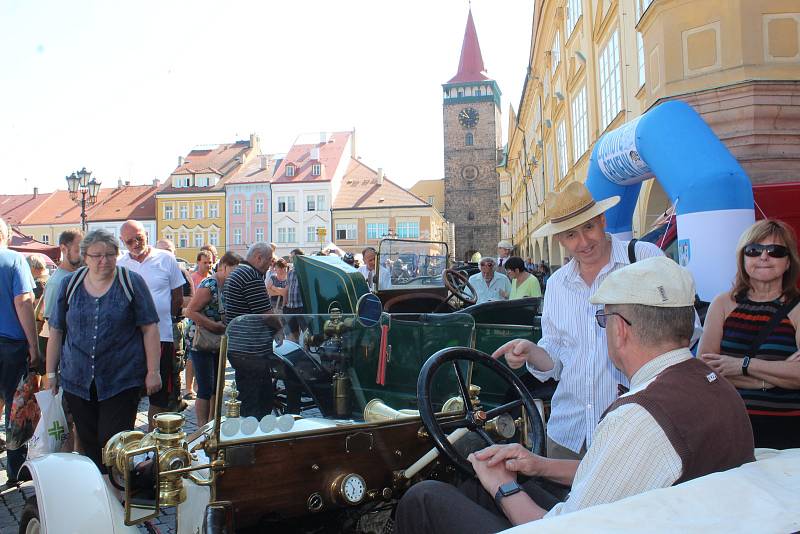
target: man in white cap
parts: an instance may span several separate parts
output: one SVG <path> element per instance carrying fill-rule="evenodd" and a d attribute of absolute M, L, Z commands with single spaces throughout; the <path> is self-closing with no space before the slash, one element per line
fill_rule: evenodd
<path fill-rule="evenodd" d="M 513 246 L 508 240 L 503 240 L 498 243 L 497 249 L 497 253 L 498 253 L 496 270 L 501 273 L 506 274 L 505 266 L 505 262 L 512 256 L 513 250 Z"/>
<path fill-rule="evenodd" d="M 596 309 L 588 300 L 609 274 L 630 264 L 628 245 L 605 232 L 605 211 L 617 204 L 619 197 L 595 201 L 583 183 L 572 182 L 561 192 L 547 196 L 545 208 L 550 221 L 535 232 L 534 237 L 553 236 L 573 259 L 551 275 L 547 283 L 542 312 L 542 337 L 538 344 L 520 339 L 506 343 L 492 355 L 496 358 L 504 355 L 509 365 L 516 368 L 526 364 L 529 371 L 542 382 L 552 379 L 559 380 L 551 405 L 551 414 L 548 424 L 547 457 L 556 458 L 580 459 L 591 444 L 593 433 L 603 413 L 616 397 L 618 384 L 627 385 L 627 378 L 608 361 L 605 330 L 595 325 L 594 316 Z M 659 248 L 650 243 L 639 241 L 635 243 L 635 257 L 639 260 L 664 254 Z"/>
<path fill-rule="evenodd" d="M 434 532 L 439 533 L 455 532 L 490 533 L 524 523 L 615 501 L 654 489 L 667 487 L 712 473 L 730 469 L 754 460 L 752 431 L 743 402 L 735 389 L 701 361 L 693 357 L 688 347 L 694 330 L 694 283 L 690 273 L 665 256 L 646 259 L 610 274 L 591 297 L 591 303 L 602 307 L 595 313 L 596 326 L 608 332 L 607 343 L 610 362 L 630 379 L 631 388 L 606 409 L 590 447 L 582 461 L 539 457 L 518 444 L 492 446 L 468 456 L 480 483 L 470 481 L 459 488 L 437 481 L 426 481 L 413 486 L 400 502 L 396 516 L 398 533 Z M 516 476 L 534 477 L 519 484 Z"/>

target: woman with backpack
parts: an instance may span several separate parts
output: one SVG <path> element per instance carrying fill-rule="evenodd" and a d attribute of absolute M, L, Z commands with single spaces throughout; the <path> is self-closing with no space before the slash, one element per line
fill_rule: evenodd
<path fill-rule="evenodd" d="M 736 252 L 738 270 L 732 290 L 718 295 L 712 302 L 707 314 L 698 354 L 712 369 L 729 380 L 739 391 L 745 403 L 753 427 L 755 446 L 780 449 L 800 447 L 800 311 L 800 292 L 797 287 L 800 265 L 796 238 L 792 229 L 782 221 L 766 219 L 757 222 L 741 236 Z"/>
<path fill-rule="evenodd" d="M 115 264 L 119 251 L 116 238 L 110 232 L 100 229 L 87 233 L 80 245 L 81 255 L 86 265 L 66 277 L 61 283 L 55 305 L 49 316 L 50 336 L 47 347 L 46 374 L 50 389 L 55 395 L 62 386 L 67 405 L 74 418 L 76 428 L 84 453 L 105 473 L 101 455 L 102 446 L 117 432 L 133 429 L 142 387 L 146 388 L 148 396 L 162 388 L 159 371 L 160 349 L 157 313 L 150 292 L 141 276 Z"/>

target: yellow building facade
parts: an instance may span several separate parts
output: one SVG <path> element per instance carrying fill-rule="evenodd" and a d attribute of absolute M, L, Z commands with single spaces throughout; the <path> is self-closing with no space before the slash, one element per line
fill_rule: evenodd
<path fill-rule="evenodd" d="M 195 262 L 200 248 L 206 244 L 214 245 L 220 251 L 226 250 L 225 235 L 225 195 L 223 190 L 214 192 L 186 194 L 176 193 L 159 193 L 156 198 L 158 231 L 159 238 L 171 239 L 175 244 L 177 256 L 191 263 Z"/>
<path fill-rule="evenodd" d="M 692 105 L 728 147 L 755 183 L 796 180 L 800 173 L 800 131 L 796 127 L 800 111 L 800 4 L 796 0 L 537 0 L 534 12 L 529 68 L 517 114 L 509 113 L 507 159 L 500 176 L 508 179 L 511 201 L 502 211 L 508 233 L 520 255 L 561 265 L 565 252 L 551 239 L 530 236 L 544 221 L 544 197 L 573 180 L 585 181 L 592 149 L 598 138 L 667 99 L 681 99 Z M 652 179 L 643 185 L 633 223 L 635 235 L 641 235 L 670 204 L 661 187 Z"/>

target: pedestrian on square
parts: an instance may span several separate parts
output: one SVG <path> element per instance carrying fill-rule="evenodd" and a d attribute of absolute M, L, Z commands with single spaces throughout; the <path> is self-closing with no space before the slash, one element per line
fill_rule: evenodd
<path fill-rule="evenodd" d="M 50 312 L 53 308 L 63 279 L 82 265 L 82 258 L 80 252 L 80 244 L 83 238 L 83 232 L 78 229 L 68 229 L 61 233 L 59 237 L 59 245 L 61 257 L 58 267 L 50 277 L 44 293 L 44 307 L 43 316 L 46 321 L 50 317 Z M 48 325 L 43 328 L 43 335 L 47 338 Z"/>
<path fill-rule="evenodd" d="M 292 260 L 292 267 L 287 274 L 287 296 L 284 306 L 283 313 L 297 315 L 304 313 L 304 307 L 299 282 L 294 264 L 294 259 L 298 256 L 304 255 L 304 250 L 297 248 L 291 251 L 290 256 Z"/>
<path fill-rule="evenodd" d="M 137 220 L 128 220 L 120 228 L 121 239 L 128 250 L 116 263 L 142 276 L 150 292 L 159 318 L 158 325 L 161 353 L 159 368 L 163 386 L 150 395 L 148 416 L 149 428 L 154 428 L 153 416 L 162 412 L 177 409 L 179 403 L 180 385 L 178 366 L 173 340 L 173 317 L 178 316 L 182 307 L 183 295 L 182 289 L 186 281 L 173 254 L 167 251 L 152 247 L 147 243 L 147 234 L 143 225 Z"/>
<path fill-rule="evenodd" d="M 33 278 L 23 255 L 7 248 L 10 237 L 10 229 L 2 218 L 0 220 L 0 393 L 5 403 L 5 421 L 8 426 L 14 394 L 21 378 L 26 375 L 29 366 L 38 364 L 39 355 L 34 314 Z M 24 446 L 18 449 L 7 451 L 6 467 L 9 485 L 16 484 L 18 472 L 25 460 L 28 447 Z"/>
<path fill-rule="evenodd" d="M 101 451 L 106 442 L 119 431 L 133 430 L 142 386 L 152 396 L 161 388 L 159 332 L 158 328 L 159 318 L 151 295 L 143 277 L 123 267 L 117 267 L 118 243 L 116 238 L 106 230 L 98 229 L 88 233 L 81 242 L 81 255 L 87 265 L 68 275 L 60 286 L 50 317 L 50 337 L 48 342 L 46 369 L 48 384 L 54 394 L 63 386 L 65 400 L 73 417 L 83 452 L 105 473 L 106 469 L 102 462 Z"/>
<path fill-rule="evenodd" d="M 493 301 L 508 300 L 511 289 L 511 283 L 506 275 L 495 271 L 496 263 L 494 258 L 488 256 L 481 258 L 479 265 L 481 271 L 469 277 L 469 282 L 475 290 L 478 295 L 475 295 L 478 304 Z"/>
<path fill-rule="evenodd" d="M 271 365 L 273 331 L 265 325 L 257 332 L 249 330 L 249 326 L 240 322 L 244 331 L 235 328 L 229 333 L 227 357 L 235 372 L 235 377 L 241 403 L 241 417 L 254 416 L 259 419 L 272 411 L 274 398 Z M 224 321 L 226 327 L 239 316 L 255 314 L 271 314 L 272 310 L 264 279 L 272 263 L 272 250 L 268 242 L 257 242 L 250 246 L 245 260 L 240 263 L 227 278 L 223 287 Z"/>
<path fill-rule="evenodd" d="M 513 253 L 513 244 L 507 240 L 503 240 L 498 243 L 497 248 L 497 260 L 495 266 L 496 271 L 502 274 L 506 274 L 506 268 L 505 264 L 512 255 Z"/>
<path fill-rule="evenodd" d="M 43 306 L 44 308 L 44 293 L 49 280 L 49 275 L 44 258 L 41 254 L 35 253 L 26 257 L 27 262 L 34 280 L 34 311 L 36 324 L 37 340 L 40 354 L 43 354 L 46 349 L 47 338 L 41 336 L 44 323 Z"/>
<path fill-rule="evenodd" d="M 201 249 L 196 256 L 196 268 L 191 274 L 192 286 L 196 289 L 202 281 L 211 275 L 211 269 L 214 263 L 214 261 L 212 253 L 206 250 Z"/>
<path fill-rule="evenodd" d="M 266 287 L 270 298 L 271 304 L 276 313 L 280 313 L 286 301 L 288 293 L 288 263 L 283 258 L 279 258 L 274 262 L 272 271 L 268 277 Z"/>
<path fill-rule="evenodd" d="M 583 183 L 572 182 L 561 192 L 546 197 L 546 211 L 550 220 L 534 233 L 534 237 L 553 236 L 574 259 L 550 276 L 544 298 L 541 321 L 542 337 L 538 343 L 521 339 L 510 341 L 495 351 L 493 357 L 505 356 L 508 365 L 515 368 L 526 365 L 529 372 L 542 382 L 552 379 L 559 380 L 551 405 L 551 414 L 547 427 L 547 456 L 553 458 L 580 459 L 591 444 L 595 429 L 603 413 L 617 397 L 619 384 L 628 385 L 628 378 L 612 364 L 608 357 L 606 330 L 597 326 L 594 315 L 597 309 L 588 299 L 610 274 L 630 264 L 628 244 L 605 232 L 605 211 L 619 202 L 619 197 L 596 201 Z M 651 243 L 636 241 L 634 252 L 638 260 L 663 255 L 662 251 Z"/>
<path fill-rule="evenodd" d="M 736 250 L 737 272 L 733 288 L 719 295 L 712 301 L 706 316 L 704 332 L 698 350 L 699 357 L 737 388 L 747 407 L 755 438 L 755 447 L 782 449 L 800 447 L 800 318 L 800 293 L 797 288 L 800 266 L 796 237 L 791 227 L 782 221 L 765 219 L 757 222 L 743 233 Z"/>
<path fill-rule="evenodd" d="M 371 247 L 367 247 L 361 251 L 364 263 L 358 270 L 364 277 L 371 292 L 376 289 L 383 290 L 391 288 L 391 273 L 387 267 L 377 265 L 377 252 L 375 248 Z"/>
<path fill-rule="evenodd" d="M 512 280 L 509 300 L 513 300 L 530 297 L 541 297 L 542 293 L 540 285 L 537 277 L 525 270 L 525 264 L 521 257 L 513 256 L 506 261 L 506 274 Z"/>
<path fill-rule="evenodd" d="M 217 271 L 212 275 L 202 280 L 196 290 L 195 294 L 186 310 L 186 315 L 190 321 L 187 330 L 187 350 L 194 369 L 197 383 L 197 398 L 195 405 L 198 426 L 202 426 L 209 420 L 211 408 L 214 404 L 219 353 L 203 351 L 192 346 L 197 326 L 216 334 L 225 334 L 225 326 L 222 316 L 224 315 L 223 290 L 227 278 L 241 262 L 242 258 L 238 254 L 228 251 L 221 257 Z"/>
<path fill-rule="evenodd" d="M 208 251 L 212 256 L 212 272 L 216 268 L 217 262 L 219 257 L 217 249 L 214 245 L 210 244 L 206 244 L 201 247 L 200 251 Z"/>

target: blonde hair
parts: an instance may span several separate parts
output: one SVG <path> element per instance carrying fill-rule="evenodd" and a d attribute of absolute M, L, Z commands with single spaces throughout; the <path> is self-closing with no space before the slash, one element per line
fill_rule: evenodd
<path fill-rule="evenodd" d="M 752 287 L 749 276 L 744 267 L 744 248 L 748 245 L 757 243 L 771 237 L 777 240 L 781 240 L 789 251 L 789 267 L 783 275 L 782 288 L 785 299 L 790 300 L 800 295 L 796 285 L 800 274 L 800 258 L 798 254 L 797 241 L 794 230 L 784 222 L 776 219 L 765 219 L 757 222 L 745 231 L 740 238 L 736 251 L 737 271 L 731 294 L 734 299 L 744 298 Z"/>

